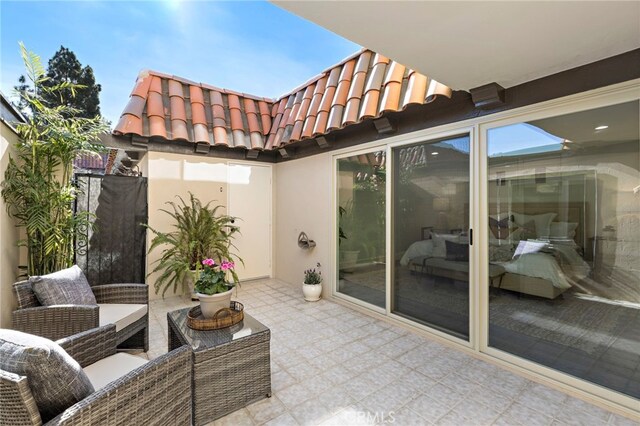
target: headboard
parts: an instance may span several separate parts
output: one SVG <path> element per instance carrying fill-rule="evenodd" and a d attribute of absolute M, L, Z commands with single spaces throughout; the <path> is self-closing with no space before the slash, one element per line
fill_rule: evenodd
<path fill-rule="evenodd" d="M 540 203 L 512 203 L 510 207 L 502 205 L 501 214 L 505 214 L 509 212 L 513 212 L 530 215 L 535 215 L 547 213 L 556 213 L 557 215 L 552 222 L 570 222 L 578 224 L 574 239 L 577 245 L 584 249 L 586 245 L 586 227 L 587 221 L 588 203 L 580 202 L 557 203 L 553 202 L 542 202 Z M 495 203 L 490 203 L 489 208 L 489 215 L 497 214 L 497 207 Z"/>

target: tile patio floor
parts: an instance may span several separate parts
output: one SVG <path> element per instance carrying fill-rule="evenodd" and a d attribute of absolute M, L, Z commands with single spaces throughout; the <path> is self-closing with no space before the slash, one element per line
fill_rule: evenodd
<path fill-rule="evenodd" d="M 345 425 L 376 424 L 413 425 L 588 425 L 639 425 L 630 420 L 521 377 L 406 329 L 371 317 L 337 303 L 325 300 L 313 303 L 303 301 L 300 287 L 273 279 L 248 282 L 242 285 L 234 299 L 242 302 L 249 313 L 271 329 L 272 380 L 273 396 L 235 412 L 213 423 L 217 425 Z M 174 297 L 151 302 L 149 359 L 167 351 L 166 312 L 196 304 L 185 298 Z"/>

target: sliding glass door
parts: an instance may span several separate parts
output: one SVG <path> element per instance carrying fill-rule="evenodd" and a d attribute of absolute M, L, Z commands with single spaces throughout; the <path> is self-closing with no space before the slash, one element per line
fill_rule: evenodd
<path fill-rule="evenodd" d="M 469 339 L 469 187 L 470 179 L 469 136 L 463 136 L 393 148 L 392 215 L 393 266 L 391 312 L 465 340 Z"/>
<path fill-rule="evenodd" d="M 376 151 L 337 159 L 337 222 L 338 246 L 337 291 L 343 294 L 384 309 L 386 297 L 386 276 L 385 259 L 386 249 L 385 230 L 386 158 L 385 151 Z"/>
<path fill-rule="evenodd" d="M 640 398 L 640 180 L 639 101 L 634 101 L 565 115 L 491 128 L 487 134 L 488 174 L 488 243 L 485 247 L 489 258 L 489 346 L 636 398 Z"/>

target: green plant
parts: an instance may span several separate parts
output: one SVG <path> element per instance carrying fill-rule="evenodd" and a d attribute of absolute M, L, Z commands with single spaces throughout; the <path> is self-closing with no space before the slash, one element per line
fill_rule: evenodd
<path fill-rule="evenodd" d="M 74 240 L 83 236 L 76 230 L 92 226 L 91 217 L 88 213 L 74 215 L 72 207 L 78 189 L 73 184 L 73 162 L 79 153 L 99 153 L 105 149 L 99 142 L 98 136 L 109 129 L 102 118 L 81 118 L 76 115 L 77 110 L 65 105 L 52 107 L 43 99 L 67 91 L 74 95 L 76 90 L 82 86 L 66 82 L 48 86 L 48 78 L 38 56 L 20 44 L 21 53 L 29 79 L 33 85 L 33 91 L 24 90 L 17 93 L 21 101 L 30 106 L 31 114 L 25 118 L 26 122 L 15 125 L 20 139 L 15 148 L 15 157 L 10 157 L 3 181 L 1 194 L 6 203 L 9 214 L 16 219 L 18 226 L 25 229 L 26 239 L 18 241 L 19 245 L 26 246 L 28 265 L 22 267 L 30 275 L 42 275 L 71 266 L 74 261 Z"/>
<path fill-rule="evenodd" d="M 355 226 L 353 212 L 353 201 L 349 200 L 344 206 L 339 206 L 338 211 L 339 228 L 338 226 L 339 246 L 341 250 L 355 250 L 356 244 L 353 234 L 355 231 Z"/>
<path fill-rule="evenodd" d="M 304 271 L 304 284 L 310 284 L 314 285 L 321 284 L 323 280 L 321 273 L 321 271 L 314 268 L 312 269 L 308 269 Z M 318 269 L 320 267 L 320 263 L 318 263 L 317 265 Z"/>
<path fill-rule="evenodd" d="M 216 264 L 214 260 L 210 258 L 202 260 L 203 268 L 198 279 L 195 284 L 194 289 L 199 293 L 209 295 L 217 294 L 226 292 L 232 289 L 235 285 L 235 283 L 230 283 L 227 278 L 227 274 L 229 273 L 233 274 L 235 265 L 234 262 L 223 260 L 220 264 Z"/>
<path fill-rule="evenodd" d="M 155 235 L 149 248 L 149 253 L 158 247 L 164 246 L 161 256 L 156 262 L 156 266 L 149 274 L 160 272 L 159 276 L 153 285 L 157 294 L 162 288 L 162 296 L 172 286 L 175 293 L 179 284 L 183 284 L 187 275 L 193 270 L 199 271 L 201 267 L 201 259 L 211 258 L 221 264 L 223 261 L 235 259 L 243 263 L 242 259 L 231 253 L 231 249 L 235 247 L 232 242 L 240 228 L 234 224 L 237 218 L 217 212 L 223 206 L 210 207 L 212 202 L 204 204 L 190 192 L 188 204 L 178 195 L 179 203 L 169 202 L 165 203 L 171 206 L 173 211 L 160 209 L 174 219 L 174 231 L 166 233 L 156 230 L 145 224 Z M 230 271 L 235 284 L 239 281 L 235 270 Z"/>

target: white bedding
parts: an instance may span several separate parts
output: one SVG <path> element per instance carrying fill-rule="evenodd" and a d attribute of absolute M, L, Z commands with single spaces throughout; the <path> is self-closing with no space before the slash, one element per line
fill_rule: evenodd
<path fill-rule="evenodd" d="M 571 282 L 586 277 L 589 273 L 589 266 L 578 253 L 574 242 L 566 243 L 551 243 L 536 241 L 520 241 L 516 244 L 512 244 L 501 242 L 499 247 L 495 246 L 495 242 L 490 242 L 491 246 L 490 255 L 501 255 L 501 258 L 490 259 L 493 264 L 501 265 L 507 272 L 527 276 L 545 279 L 551 282 L 553 286 L 563 290 L 572 287 Z M 406 251 L 400 261 L 400 265 L 408 266 L 412 258 L 441 257 L 435 253 L 433 240 L 415 241 Z M 546 252 L 541 252 L 542 248 Z"/>
<path fill-rule="evenodd" d="M 410 247 L 406 250 L 401 259 L 400 264 L 404 266 L 408 265 L 411 259 L 415 258 L 420 257 L 432 256 L 433 252 L 433 240 L 429 239 L 430 240 L 423 240 L 412 243 Z"/>

